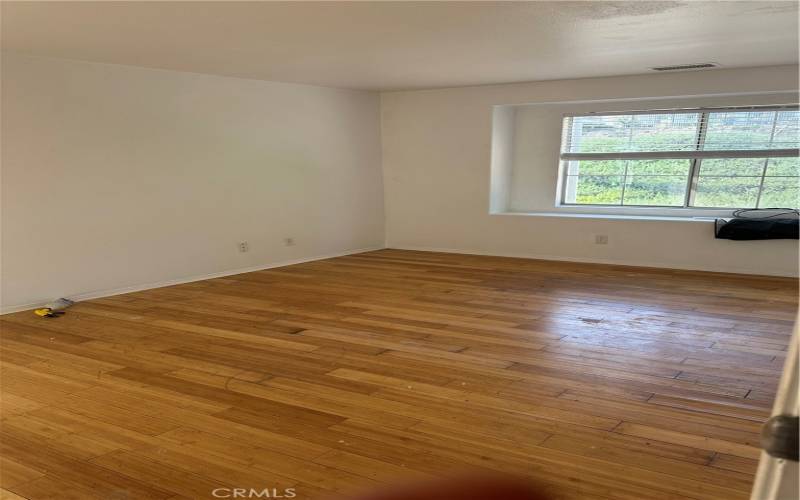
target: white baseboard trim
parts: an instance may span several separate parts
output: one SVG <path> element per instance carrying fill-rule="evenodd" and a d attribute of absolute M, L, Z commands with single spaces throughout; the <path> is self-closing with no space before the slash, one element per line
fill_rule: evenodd
<path fill-rule="evenodd" d="M 384 249 L 386 246 L 375 246 L 349 250 L 341 252 L 267 264 L 212 273 L 168 280 L 158 282 L 111 289 L 87 292 L 69 296 L 68 298 L 76 302 L 152 289 L 222 277 L 269 269 L 338 257 Z M 50 301 L 47 301 L 9 306 L 3 306 L 0 310 L 0 315 L 40 308 Z M 54 300 L 58 297 L 54 297 L 49 300 Z"/>
<path fill-rule="evenodd" d="M 531 259 L 553 261 L 602 264 L 636 267 L 643 267 L 692 271 L 743 274 L 761 276 L 786 277 L 797 278 L 797 274 L 774 272 L 761 272 L 757 273 L 747 269 L 722 266 L 716 266 L 712 268 L 691 267 L 687 266 L 677 267 L 673 264 L 649 261 L 636 261 L 613 259 L 590 258 L 558 256 L 537 254 L 505 252 L 488 252 L 484 250 L 471 250 L 418 246 L 390 245 L 386 247 L 392 249 L 474 255 Z"/>

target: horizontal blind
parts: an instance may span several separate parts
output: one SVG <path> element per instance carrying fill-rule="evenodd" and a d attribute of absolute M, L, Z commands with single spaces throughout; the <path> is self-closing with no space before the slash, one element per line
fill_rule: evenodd
<path fill-rule="evenodd" d="M 709 151 L 666 151 L 606 153 L 561 153 L 561 160 L 578 160 L 649 159 L 697 159 L 749 158 L 800 157 L 800 149 L 787 149 L 755 150 L 731 150 Z"/>
<path fill-rule="evenodd" d="M 640 114 L 674 114 L 697 113 L 724 111 L 765 111 L 778 110 L 797 111 L 800 107 L 796 104 L 782 104 L 778 105 L 731 106 L 723 107 L 711 107 L 656 109 L 640 110 L 610 111 L 600 111 L 580 113 L 565 113 L 563 117 L 594 116 L 633 115 Z"/>
<path fill-rule="evenodd" d="M 643 112 L 615 112 L 565 116 L 561 160 L 654 159 L 752 158 L 793 157 L 800 156 L 800 114 L 796 105 L 763 107 L 663 110 Z"/>

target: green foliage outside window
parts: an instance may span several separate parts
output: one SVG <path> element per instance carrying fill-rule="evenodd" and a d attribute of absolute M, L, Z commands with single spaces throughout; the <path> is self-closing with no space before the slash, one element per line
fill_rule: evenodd
<path fill-rule="evenodd" d="M 692 160 L 682 159 L 656 159 L 652 160 L 587 160 L 567 162 L 566 203 L 611 205 L 684 206 Z M 692 206 L 708 208 L 755 208 L 783 207 L 796 208 L 800 206 L 800 158 L 736 158 L 700 160 Z M 680 144 L 690 144 L 694 136 L 694 130 L 657 130 L 646 133 L 632 133 L 625 137 L 613 132 L 604 134 L 602 130 L 584 134 L 572 152 L 662 151 L 666 149 L 686 150 Z M 712 138 L 717 142 L 713 149 L 738 149 L 735 147 L 717 147 L 724 144 L 755 145 L 768 150 L 770 142 L 770 133 L 761 126 L 749 131 L 733 128 L 719 131 Z M 796 147 L 792 134 L 776 129 L 775 137 L 789 138 L 789 145 L 782 143 L 779 147 Z"/>

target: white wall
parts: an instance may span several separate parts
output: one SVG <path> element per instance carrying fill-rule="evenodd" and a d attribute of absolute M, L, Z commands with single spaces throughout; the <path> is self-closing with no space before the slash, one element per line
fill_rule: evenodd
<path fill-rule="evenodd" d="M 589 79 L 390 93 L 382 93 L 382 132 L 387 241 L 389 247 L 438 250 L 570 260 L 775 275 L 798 275 L 798 241 L 734 242 L 714 239 L 712 222 L 669 220 L 632 220 L 492 214 L 499 207 L 490 205 L 490 174 L 493 106 L 500 105 L 612 99 L 651 99 L 657 97 L 744 93 L 797 92 L 799 69 L 795 66 L 773 67 Z M 594 245 L 594 234 L 608 234 L 610 245 Z M 519 206 L 520 198 L 514 178 L 509 199 Z M 514 149 L 524 148 L 518 135 L 513 142 Z"/>
<path fill-rule="evenodd" d="M 497 106 L 493 107 L 492 126 L 491 157 L 490 174 L 490 213 L 499 213 L 508 211 L 511 204 L 510 194 L 511 195 L 515 153 L 516 106 Z"/>
<path fill-rule="evenodd" d="M 375 93 L 5 54 L 2 62 L 2 310 L 34 305 L 59 296 L 85 297 L 378 247 L 384 245 L 384 190 L 386 199 L 386 234 L 388 246 L 781 275 L 797 274 L 797 241 L 735 242 L 713 240 L 711 223 L 490 215 L 489 195 L 493 105 L 797 90 L 797 67 L 783 67 L 549 82 L 409 92 Z M 506 129 L 529 118 L 508 107 L 499 114 Z M 499 183 L 500 196 L 524 209 L 513 185 Z M 500 160 L 497 172 L 520 170 L 512 155 Z M 593 234 L 609 234 L 609 246 L 594 246 Z M 251 251 L 239 254 L 235 243 L 247 240 Z M 528 147 L 509 138 L 505 147 Z M 295 238 L 296 246 L 283 246 L 286 237 Z M 382 190 L 381 139 L 384 182 Z"/>
<path fill-rule="evenodd" d="M 2 307 L 6 310 L 59 297 L 99 294 L 121 288 L 136 287 L 383 246 L 384 223 L 380 141 L 379 96 L 375 93 L 3 54 L 2 69 Z M 250 243 L 250 253 L 238 253 L 237 241 Z M 285 237 L 294 237 L 296 246 L 283 246 Z"/>

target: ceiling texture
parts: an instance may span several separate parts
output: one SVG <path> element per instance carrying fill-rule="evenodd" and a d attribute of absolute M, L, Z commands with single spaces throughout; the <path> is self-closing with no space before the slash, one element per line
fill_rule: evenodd
<path fill-rule="evenodd" d="M 2 49 L 27 54 L 248 78 L 370 90 L 414 89 L 648 73 L 650 67 L 687 63 L 714 62 L 726 68 L 798 63 L 798 4 L 794 2 L 750 1 L 414 2 L 5 2 L 0 3 Z"/>

